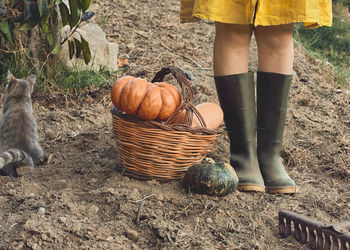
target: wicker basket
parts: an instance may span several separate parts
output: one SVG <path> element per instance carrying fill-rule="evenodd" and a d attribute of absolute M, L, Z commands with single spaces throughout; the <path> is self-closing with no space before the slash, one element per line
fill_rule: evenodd
<path fill-rule="evenodd" d="M 206 128 L 204 120 L 192 103 L 193 99 L 193 94 L 192 89 L 182 70 L 174 66 L 170 66 L 159 71 L 151 82 L 161 82 L 167 74 L 171 73 L 175 78 L 181 89 L 182 103 L 168 119 L 164 122 L 154 121 L 144 121 L 133 115 L 128 115 L 119 111 L 113 106 L 111 109 L 114 135 L 117 146 L 119 165 L 127 176 L 144 180 L 155 179 L 159 181 L 169 181 L 182 179 L 188 168 L 194 164 L 201 162 L 205 155 L 213 149 L 213 145 L 219 133 L 219 129 L 214 130 Z M 184 124 L 173 124 L 171 123 L 182 110 L 186 112 Z M 193 128 L 188 124 L 192 124 L 193 114 L 197 116 L 203 127 Z"/>

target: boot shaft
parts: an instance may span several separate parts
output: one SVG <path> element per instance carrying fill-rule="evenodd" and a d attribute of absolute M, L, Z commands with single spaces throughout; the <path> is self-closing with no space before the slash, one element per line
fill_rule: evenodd
<path fill-rule="evenodd" d="M 220 104 L 223 110 L 226 129 L 230 138 L 231 144 L 231 151 L 233 152 L 245 154 L 254 154 L 256 142 L 256 115 L 255 102 L 254 79 L 254 73 L 252 72 L 245 73 L 226 76 L 215 77 L 216 88 Z"/>
<path fill-rule="evenodd" d="M 261 151 L 275 153 L 279 154 L 283 140 L 283 135 L 288 105 L 288 97 L 292 79 L 292 75 L 288 75 L 265 72 L 257 72 L 257 127 L 258 149 L 258 155 Z"/>

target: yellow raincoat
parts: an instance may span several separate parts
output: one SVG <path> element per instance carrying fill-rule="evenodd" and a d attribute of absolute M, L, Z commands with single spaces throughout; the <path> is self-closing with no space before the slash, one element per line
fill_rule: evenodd
<path fill-rule="evenodd" d="M 200 19 L 205 19 L 224 23 L 245 24 L 254 24 L 254 26 L 262 25 L 262 26 L 286 24 L 290 23 L 301 22 L 304 24 L 307 29 L 322 26 L 332 26 L 332 0 L 181 0 L 180 18 L 182 23 L 194 22 Z"/>

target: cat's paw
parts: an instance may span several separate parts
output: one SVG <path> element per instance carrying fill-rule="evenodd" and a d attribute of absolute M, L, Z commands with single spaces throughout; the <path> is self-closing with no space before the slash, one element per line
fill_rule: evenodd
<path fill-rule="evenodd" d="M 0 172 L 0 176 L 5 176 L 18 177 L 17 173 L 15 168 L 3 168 L 5 169 L 1 169 Z"/>

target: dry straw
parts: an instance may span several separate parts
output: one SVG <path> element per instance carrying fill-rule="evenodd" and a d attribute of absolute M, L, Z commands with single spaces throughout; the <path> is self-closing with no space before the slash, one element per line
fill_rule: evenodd
<path fill-rule="evenodd" d="M 117 149 L 119 161 L 119 165 L 127 176 L 143 180 L 156 179 L 160 181 L 169 181 L 182 179 L 188 168 L 194 164 L 201 162 L 205 155 L 213 149 L 213 145 L 218 136 L 219 130 L 208 129 L 203 118 L 193 104 L 193 94 L 192 89 L 182 70 L 173 66 L 164 68 L 157 73 L 152 82 L 161 82 L 167 74 L 171 73 L 177 81 L 181 89 L 182 103 L 168 119 L 164 122 L 156 121 L 144 121 L 133 115 L 128 115 L 119 111 L 113 106 L 111 110 L 113 121 L 113 128 Z M 176 124 L 172 123 L 177 116 L 182 111 L 186 112 L 184 124 Z M 195 114 L 201 123 L 202 127 L 193 128 L 188 124 L 192 124 L 193 114 Z"/>

